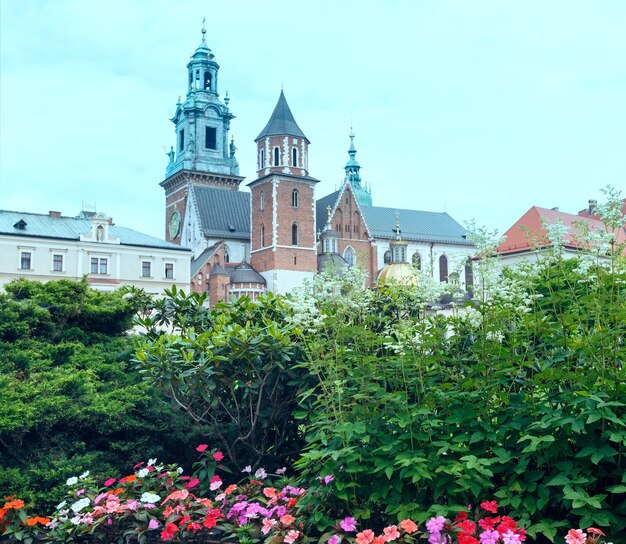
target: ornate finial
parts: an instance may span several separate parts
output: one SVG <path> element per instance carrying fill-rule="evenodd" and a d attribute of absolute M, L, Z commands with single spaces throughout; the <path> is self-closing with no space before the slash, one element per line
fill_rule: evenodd
<path fill-rule="evenodd" d="M 281 91 L 285 90 L 284 89 L 284 82 L 285 81 L 281 80 Z"/>
<path fill-rule="evenodd" d="M 329 206 L 327 206 L 327 224 L 329 224 L 330 226 L 331 220 L 331 207 Z"/>
<path fill-rule="evenodd" d="M 226 91 L 225 94 L 224 101 L 226 108 L 228 108 L 230 100 L 228 93 L 228 91 Z"/>
<path fill-rule="evenodd" d="M 178 102 L 176 103 L 180 104 L 181 102 L 181 95 L 178 96 Z"/>
<path fill-rule="evenodd" d="M 202 35 L 202 42 L 205 43 L 205 39 L 206 31 L 205 25 L 206 17 L 203 17 L 202 26 L 202 31 L 201 29 Z"/>
<path fill-rule="evenodd" d="M 396 239 L 399 240 L 400 240 L 400 229 L 399 214 L 397 210 L 396 211 Z"/>

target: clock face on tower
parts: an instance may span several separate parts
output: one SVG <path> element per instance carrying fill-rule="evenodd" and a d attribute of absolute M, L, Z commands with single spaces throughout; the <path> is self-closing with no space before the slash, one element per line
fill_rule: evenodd
<path fill-rule="evenodd" d="M 181 218 L 178 210 L 174 210 L 170 216 L 168 226 L 170 239 L 174 239 L 178 236 L 180 229 Z"/>

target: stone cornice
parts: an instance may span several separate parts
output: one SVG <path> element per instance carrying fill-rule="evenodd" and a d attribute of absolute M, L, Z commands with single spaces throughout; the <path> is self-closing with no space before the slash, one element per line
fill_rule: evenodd
<path fill-rule="evenodd" d="M 238 190 L 240 184 L 245 178 L 240 176 L 236 176 L 188 170 L 183 169 L 175 173 L 171 176 L 159 184 L 163 187 L 168 194 L 184 186 L 192 184 L 193 185 L 210 186 Z"/>

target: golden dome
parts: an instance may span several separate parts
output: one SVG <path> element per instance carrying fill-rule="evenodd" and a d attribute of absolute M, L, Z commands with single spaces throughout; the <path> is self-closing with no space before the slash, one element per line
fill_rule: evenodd
<path fill-rule="evenodd" d="M 378 274 L 377 282 L 382 283 L 392 283 L 409 286 L 415 286 L 419 284 L 419 279 L 415 271 L 412 266 L 405 262 L 386 264 Z"/>

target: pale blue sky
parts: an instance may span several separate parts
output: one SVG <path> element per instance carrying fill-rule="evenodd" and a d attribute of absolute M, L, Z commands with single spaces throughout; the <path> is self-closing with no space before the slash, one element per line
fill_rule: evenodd
<path fill-rule="evenodd" d="M 170 1 L 0 0 L 0 208 L 44 213 L 56 209 L 69 216 L 79 213 L 82 202 L 93 203 L 118 224 L 159 236 L 164 234 L 163 190 L 159 186 L 167 161 L 163 148 L 174 144 L 173 115 L 177 98 L 186 92 L 186 61 L 199 42 L 202 17 L 207 16 L 207 41 L 221 67 L 219 79 L 221 97 L 228 89 L 235 118 L 231 127 L 245 184 L 255 178 L 255 138 L 269 118 L 284 82 L 285 94 L 298 124 L 311 141 L 309 172 L 320 180 L 318 198 L 332 191 L 340 183 L 347 154 L 351 114 L 363 176 L 372 186 L 374 205 L 448 212 L 460 222 L 476 217 L 477 223 L 504 230 L 534 204 L 576 213 L 607 184 L 626 190 L 626 0 L 561 0 L 485 1 L 408 0 L 370 1 Z"/>

